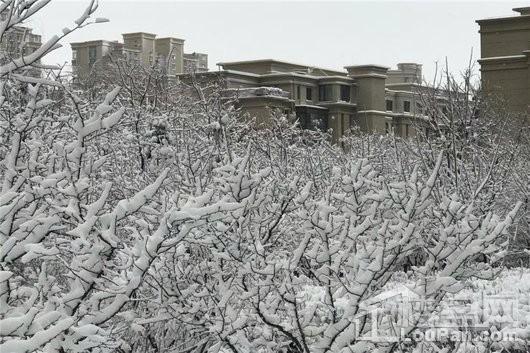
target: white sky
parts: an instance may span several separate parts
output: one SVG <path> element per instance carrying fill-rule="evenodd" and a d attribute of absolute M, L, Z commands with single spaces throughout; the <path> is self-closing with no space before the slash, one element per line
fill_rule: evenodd
<path fill-rule="evenodd" d="M 70 42 L 100 39 L 121 40 L 121 33 L 141 31 L 153 33 L 163 37 L 172 36 L 185 39 L 185 52 L 197 51 L 209 54 L 209 69 L 217 69 L 215 63 L 225 61 L 272 58 L 310 65 L 336 69 L 349 65 L 373 63 L 393 67 L 399 62 L 418 62 L 423 64 L 424 74 L 428 79 L 432 79 L 436 62 L 444 63 L 447 55 L 451 71 L 460 72 L 467 66 L 472 49 L 476 60 L 480 52 L 480 43 L 476 19 L 491 17 L 516 15 L 510 10 L 514 7 L 529 6 L 528 2 L 518 1 L 489 2 L 485 1 L 365 1 L 317 2 L 299 1 L 289 2 L 277 1 L 259 2 L 195 1 L 191 2 L 171 1 L 137 1 L 101 0 L 96 16 L 109 18 L 111 22 L 90 26 L 73 33 L 63 43 L 64 47 L 49 55 L 45 63 L 63 63 L 71 60 Z M 28 24 L 46 39 L 72 23 L 82 12 L 89 0 L 53 1 Z"/>

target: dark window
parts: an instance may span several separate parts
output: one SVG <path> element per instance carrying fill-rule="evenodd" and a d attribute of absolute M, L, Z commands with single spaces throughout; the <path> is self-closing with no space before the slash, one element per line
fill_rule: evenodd
<path fill-rule="evenodd" d="M 91 46 L 88 48 L 89 66 L 93 66 L 95 64 L 97 55 L 97 47 L 93 46 Z"/>
<path fill-rule="evenodd" d="M 331 101 L 332 99 L 332 86 L 330 85 L 323 85 L 319 86 L 319 100 L 322 101 Z"/>
<path fill-rule="evenodd" d="M 325 131 L 327 128 L 325 117 L 321 114 L 313 112 L 308 112 L 307 115 L 308 121 L 306 125 L 308 129 L 315 130 Z"/>
<path fill-rule="evenodd" d="M 324 131 L 328 128 L 327 127 L 325 119 L 322 116 L 312 113 L 311 114 L 311 129 L 316 130 Z"/>
<path fill-rule="evenodd" d="M 300 99 L 300 87 L 299 84 L 296 88 L 296 99 Z"/>
<path fill-rule="evenodd" d="M 393 111 L 393 101 L 391 100 L 386 100 L 386 111 Z"/>
<path fill-rule="evenodd" d="M 410 112 L 410 101 L 404 101 L 404 112 Z"/>
<path fill-rule="evenodd" d="M 341 97 L 341 101 L 350 102 L 350 86 L 345 85 L 341 85 L 340 88 Z"/>
<path fill-rule="evenodd" d="M 310 100 L 312 100 L 312 88 L 310 87 L 306 87 L 306 100 L 312 101 Z"/>
<path fill-rule="evenodd" d="M 327 113 L 323 110 L 311 108 L 299 104 L 296 108 L 296 116 L 299 121 L 301 126 L 305 129 L 327 131 Z"/>

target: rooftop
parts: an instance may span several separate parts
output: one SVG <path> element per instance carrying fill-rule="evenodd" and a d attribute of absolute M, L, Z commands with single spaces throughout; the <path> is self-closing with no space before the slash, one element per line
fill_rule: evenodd
<path fill-rule="evenodd" d="M 84 46 L 88 45 L 105 44 L 122 44 L 117 41 L 109 40 L 98 39 L 100 40 L 93 40 L 81 42 L 71 42 L 70 45 L 73 46 Z"/>
<path fill-rule="evenodd" d="M 133 32 L 129 33 L 123 33 L 122 36 L 134 36 L 143 35 L 148 37 L 155 38 L 156 36 L 156 34 L 145 32 Z"/>
<path fill-rule="evenodd" d="M 383 70 L 387 70 L 391 68 L 385 66 L 374 64 L 365 64 L 363 65 L 355 65 L 345 66 L 345 69 L 366 69 Z"/>
<path fill-rule="evenodd" d="M 518 14 L 520 15 L 515 15 L 499 17 L 493 17 L 482 19 L 476 20 L 475 22 L 479 24 L 486 23 L 494 22 L 515 21 L 524 21 L 529 19 L 530 17 L 530 7 L 521 7 L 517 8 L 513 8 L 512 11 L 520 13 Z"/>
<path fill-rule="evenodd" d="M 181 43 L 184 43 L 185 41 L 184 39 L 173 37 L 162 37 L 160 38 L 156 38 L 157 41 L 161 41 L 165 40 L 174 41 Z"/>
<path fill-rule="evenodd" d="M 513 8 L 512 10 L 521 14 L 522 15 L 529 15 L 530 13 L 530 7 L 520 7 L 516 8 Z"/>
<path fill-rule="evenodd" d="M 320 67 L 301 64 L 278 60 L 272 59 L 257 59 L 255 60 L 236 61 L 230 62 L 220 62 L 215 65 L 219 66 L 223 66 L 221 67 L 228 66 L 238 65 L 253 64 L 281 64 L 291 66 L 295 69 L 302 70 L 307 70 L 308 72 L 317 70 L 322 72 L 326 74 L 326 75 L 330 74 L 342 76 L 340 75 L 346 75 L 346 72 L 342 71 L 324 68 Z"/>
<path fill-rule="evenodd" d="M 354 78 L 361 77 L 375 77 L 386 78 L 386 75 L 389 68 L 385 66 L 370 64 L 365 65 L 360 65 L 346 66 L 345 68 L 348 72 L 350 76 Z"/>

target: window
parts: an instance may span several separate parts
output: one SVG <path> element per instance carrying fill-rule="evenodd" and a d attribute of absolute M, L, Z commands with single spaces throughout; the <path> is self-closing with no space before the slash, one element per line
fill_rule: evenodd
<path fill-rule="evenodd" d="M 391 100 L 386 100 L 386 111 L 393 111 L 393 101 Z"/>
<path fill-rule="evenodd" d="M 310 87 L 306 87 L 306 100 L 311 101 L 312 99 L 312 88 Z"/>
<path fill-rule="evenodd" d="M 95 46 L 91 46 L 88 48 L 89 66 L 93 66 L 95 64 L 97 56 L 97 47 Z"/>
<path fill-rule="evenodd" d="M 306 125 L 309 129 L 314 130 L 326 131 L 327 129 L 327 119 L 320 113 L 312 112 L 308 112 L 310 113 L 307 113 L 308 124 Z"/>
<path fill-rule="evenodd" d="M 332 86 L 330 85 L 323 85 L 319 86 L 319 100 L 322 101 L 331 101 L 332 99 Z"/>
<path fill-rule="evenodd" d="M 296 99 L 300 99 L 300 90 L 301 90 L 299 85 L 297 86 L 296 87 Z"/>
<path fill-rule="evenodd" d="M 350 102 L 350 86 L 345 85 L 341 85 L 340 88 L 340 93 L 341 101 Z"/>
<path fill-rule="evenodd" d="M 72 65 L 75 66 L 77 65 L 77 50 L 73 50 L 72 53 Z"/>
<path fill-rule="evenodd" d="M 410 101 L 404 101 L 404 112 L 410 112 Z"/>

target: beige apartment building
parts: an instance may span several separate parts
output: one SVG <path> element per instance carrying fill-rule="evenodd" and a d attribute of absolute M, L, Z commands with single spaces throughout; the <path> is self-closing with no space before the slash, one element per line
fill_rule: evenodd
<path fill-rule="evenodd" d="M 182 72 L 186 73 L 199 72 L 203 72 L 208 71 L 208 55 L 203 53 L 198 53 L 195 52 L 191 53 L 183 53 L 183 70 Z"/>
<path fill-rule="evenodd" d="M 530 7 L 512 9 L 520 15 L 485 19 L 475 21 L 480 25 L 481 49 L 480 69 L 483 89 L 487 95 L 503 100 L 510 111 L 517 113 L 528 113 L 530 105 Z"/>
<path fill-rule="evenodd" d="M 40 35 L 34 34 L 31 28 L 22 26 L 13 27 L 3 35 L 0 41 L 0 51 L 2 54 L 0 57 L 0 61 L 4 62 L 10 60 L 18 58 L 32 53 L 42 46 L 42 39 Z M 29 72 L 34 76 L 40 76 L 40 69 L 36 68 Z M 0 13 L 0 19 L 5 20 L 7 13 Z"/>
<path fill-rule="evenodd" d="M 172 76 L 183 73 L 199 72 L 203 72 L 208 70 L 207 54 L 197 53 L 188 54 L 184 53 L 184 44 L 185 40 L 173 37 L 159 38 L 154 34 L 142 32 L 121 34 L 124 42 L 101 40 L 71 43 L 72 55 L 72 70 L 75 78 L 84 78 L 89 75 L 95 64 L 103 62 L 111 57 L 118 57 L 137 61 L 147 66 L 157 65 L 166 71 L 167 75 Z"/>
<path fill-rule="evenodd" d="M 391 133 L 407 138 L 415 135 L 415 129 L 423 123 L 418 96 L 421 89 L 427 88 L 422 85 L 422 65 L 413 63 L 400 63 L 396 69 L 375 65 L 346 66 L 344 70 L 333 70 L 269 59 L 218 63 L 220 71 L 204 73 L 200 76 L 214 76 L 222 78 L 226 89 L 226 95 L 237 99 L 237 104 L 246 112 L 257 119 L 258 124 L 266 124 L 273 109 L 295 113 L 302 127 L 310 129 L 332 130 L 333 141 L 348 133 L 353 126 L 359 126 L 364 132 Z M 184 81 L 189 75 L 180 75 Z M 439 100 L 443 104 L 443 96 Z"/>

